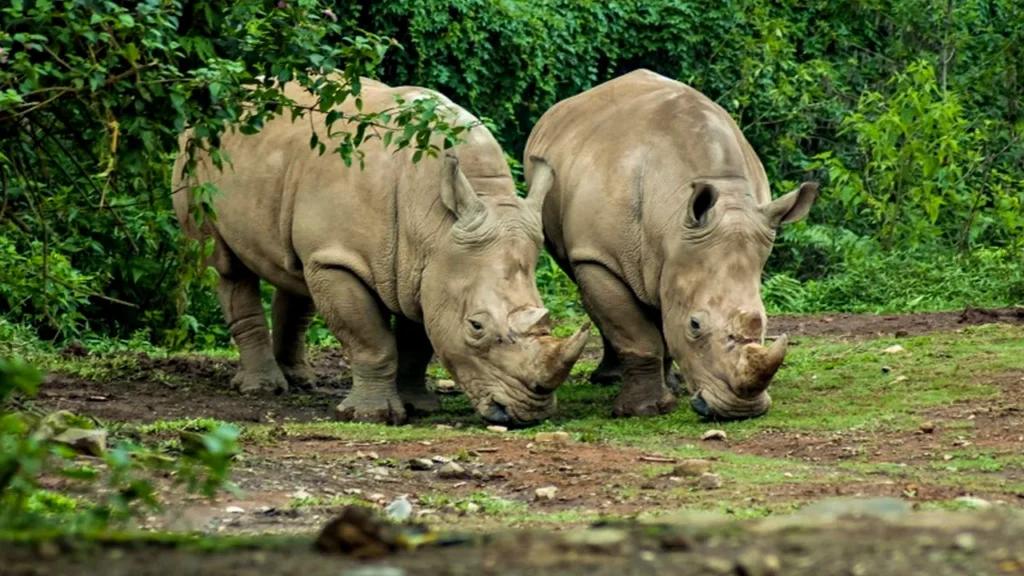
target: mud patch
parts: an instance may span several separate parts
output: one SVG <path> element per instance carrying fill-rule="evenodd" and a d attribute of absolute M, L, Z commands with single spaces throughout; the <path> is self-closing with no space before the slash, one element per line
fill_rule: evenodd
<path fill-rule="evenodd" d="M 811 316 L 800 316 L 774 315 L 769 317 L 768 330 L 770 334 L 788 334 L 792 336 L 821 336 L 862 338 L 905 337 L 937 332 L 958 330 L 968 326 L 1001 323 L 1024 326 L 1024 307 L 1002 309 L 986 309 L 970 308 L 957 312 L 951 312 L 884 315 L 838 314 Z"/>

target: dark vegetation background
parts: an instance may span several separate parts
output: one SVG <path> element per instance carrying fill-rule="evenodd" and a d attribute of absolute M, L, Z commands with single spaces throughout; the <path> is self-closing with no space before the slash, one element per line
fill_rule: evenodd
<path fill-rule="evenodd" d="M 783 231 L 765 273 L 764 296 L 770 312 L 909 311 L 1023 303 L 1024 159 L 1022 104 L 1024 61 L 1024 9 L 1019 0 L 718 0 L 714 1 L 630 0 L 401 0 L 349 2 L 179 1 L 110 2 L 14 0 L 0 17 L 0 333 L 28 323 L 46 337 L 133 336 L 171 347 L 223 345 L 228 338 L 212 288 L 216 276 L 196 266 L 200 251 L 181 240 L 170 206 L 170 170 L 178 132 L 186 125 L 206 128 L 214 141 L 226 122 L 258 129 L 263 117 L 247 117 L 241 106 L 242 85 L 257 75 L 302 79 L 305 67 L 371 74 L 391 84 L 417 84 L 439 90 L 493 125 L 517 174 L 523 147 L 534 122 L 554 103 L 635 68 L 647 68 L 697 87 L 732 113 L 763 160 L 777 196 L 810 176 L 822 181 L 822 196 L 807 220 Z M 537 275 L 543 292 L 556 315 L 582 315 L 573 286 L 544 255 Z M 328 332 L 317 324 L 309 338 L 329 341 Z M 269 92 L 260 103 L 273 111 L 275 95 Z"/>

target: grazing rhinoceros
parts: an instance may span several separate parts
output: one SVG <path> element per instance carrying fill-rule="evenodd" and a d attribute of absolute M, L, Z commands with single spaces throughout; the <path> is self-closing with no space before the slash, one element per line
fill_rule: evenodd
<path fill-rule="evenodd" d="M 623 379 L 613 414 L 622 416 L 668 413 L 677 403 L 665 383 L 675 379 L 669 368 L 675 358 L 690 389 L 692 407 L 703 416 L 734 418 L 760 416 L 772 403 L 766 389 L 788 350 L 785 336 L 764 347 L 766 317 L 760 295 L 761 274 L 780 224 L 798 221 L 808 213 L 817 196 L 817 183 L 809 182 L 773 202 L 762 164 L 734 122 L 723 109 L 693 88 L 646 70 L 637 70 L 556 104 L 542 116 L 530 135 L 525 152 L 527 180 L 542 183 L 554 169 L 555 184 L 545 201 L 543 215 L 546 246 L 566 273 L 579 285 L 583 303 L 604 337 L 604 358 L 590 378 L 599 383 Z"/>
<path fill-rule="evenodd" d="M 366 168 L 346 167 L 337 155 L 310 150 L 311 125 L 315 126 L 321 141 L 328 141 L 322 113 L 291 122 L 289 115 L 278 116 L 256 135 L 224 134 L 221 147 L 231 159 L 220 174 L 204 155 L 198 170 L 198 182 L 214 182 L 221 190 L 212 203 L 218 217 L 197 230 L 188 213 L 189 192 L 180 185 L 186 155 L 180 154 L 175 166 L 174 201 L 177 214 L 190 236 L 215 238 L 212 262 L 220 276 L 217 292 L 242 362 L 232 382 L 239 391 L 283 391 L 314 376 L 305 358 L 304 335 L 316 310 L 348 352 L 353 378 L 352 390 L 336 410 L 338 420 L 404 422 L 410 410 L 432 411 L 440 407 L 437 398 L 425 388 L 425 369 L 435 352 L 481 415 L 490 422 L 511 425 L 528 424 L 552 415 L 556 405 L 554 390 L 564 380 L 583 349 L 588 333 L 585 328 L 567 340 L 554 339 L 535 282 L 535 268 L 542 243 L 540 210 L 552 177 L 539 178 L 524 201 L 516 195 L 513 178 L 497 140 L 472 115 L 436 93 L 456 121 L 476 124 L 444 159 L 426 157 L 413 164 L 411 150 L 384 149 L 378 137 L 362 144 Z M 361 97 L 364 113 L 394 107 L 396 95 L 410 100 L 429 93 L 418 87 L 393 87 L 364 79 Z M 272 340 L 261 305 L 259 279 L 274 285 Z M 302 105 L 314 105 L 313 98 L 297 86 L 287 85 L 287 94 Z M 356 112 L 351 98 L 337 108 L 345 113 Z"/>

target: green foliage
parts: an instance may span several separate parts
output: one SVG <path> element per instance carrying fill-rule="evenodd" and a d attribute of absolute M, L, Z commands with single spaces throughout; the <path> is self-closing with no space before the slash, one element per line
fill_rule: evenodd
<path fill-rule="evenodd" d="M 784 229 L 769 262 L 765 290 L 771 309 L 793 311 L 890 309 L 1019 302 L 1020 252 L 1024 246 L 1024 119 L 1019 99 L 1024 58 L 1024 13 L 1016 0 L 901 0 L 774 2 L 535 0 L 395 0 L 387 2 L 148 0 L 131 6 L 107 0 L 41 0 L 10 3 L 0 10 L 0 244 L 0 313 L 41 328 L 44 336 L 65 336 L 92 330 L 125 336 L 146 328 L 153 339 L 171 347 L 224 345 L 229 339 L 212 288 L 216 275 L 199 264 L 211 248 L 182 241 L 168 200 L 171 164 L 183 128 L 196 130 L 187 153 L 210 147 L 217 162 L 231 161 L 215 151 L 223 130 L 256 131 L 277 113 L 300 117 L 307 112 L 283 96 L 276 81 L 295 82 L 316 94 L 323 109 L 360 89 L 360 75 L 438 89 L 491 125 L 519 174 L 518 160 L 535 121 L 554 103 L 641 66 L 695 86 L 731 113 L 762 159 L 777 195 L 809 177 L 822 180 L 822 195 L 807 221 Z M 429 100 L 401 104 L 382 115 L 357 114 L 354 129 L 310 146 L 348 162 L 359 160 L 358 144 L 377 136 L 397 147 L 429 148 L 429 133 L 441 130 L 450 144 L 463 127 L 449 125 Z M 556 317 L 582 313 L 573 283 L 543 254 L 537 280 Z M 319 319 L 308 336 L 315 344 L 334 341 Z M 212 187 L 192 190 L 199 212 L 209 207 Z M 1006 284 L 976 274 L 1010 274 Z M 949 279 L 938 292 L 938 269 Z M 378 125 L 389 122 L 398 129 L 381 133 Z"/>
<path fill-rule="evenodd" d="M 282 94 L 281 83 L 296 82 L 316 97 L 315 109 L 326 113 L 331 142 L 310 141 L 321 155 L 330 150 L 348 165 L 361 158 L 358 146 L 368 138 L 380 138 L 397 149 L 414 147 L 416 157 L 440 152 L 429 136 L 440 131 L 448 148 L 466 127 L 453 124 L 434 98 L 397 103 L 389 110 L 345 116 L 330 109 L 350 95 L 359 99 L 361 77 L 372 74 L 390 45 L 386 39 L 354 28 L 317 0 L 294 1 L 150 0 L 129 6 L 108 0 L 41 0 L 10 3 L 0 10 L 0 234 L 0 271 L 9 272 L 12 283 L 0 290 L 0 311 L 33 321 L 57 334 L 77 332 L 97 317 L 97 327 L 128 333 L 142 327 L 160 329 L 171 343 L 180 343 L 219 319 L 208 292 L 189 302 L 187 287 L 209 285 L 214 278 L 199 266 L 210 246 L 191 246 L 182 241 L 169 203 L 171 162 L 178 151 L 180 133 L 187 129 L 192 133 L 184 142 L 188 173 L 194 169 L 196 150 L 205 149 L 218 169 L 229 159 L 218 151 L 220 136 L 228 129 L 253 134 L 276 115 L 289 114 L 293 121 L 312 111 Z M 213 186 L 191 189 L 198 216 L 208 215 Z"/>
<path fill-rule="evenodd" d="M 152 478 L 160 474 L 172 478 L 174 484 L 184 485 L 188 492 L 211 497 L 224 487 L 230 487 L 228 480 L 230 461 L 238 451 L 238 430 L 232 426 L 220 426 L 201 436 L 200 448 L 175 459 L 129 441 L 120 441 L 111 450 L 103 450 L 99 458 L 83 463 L 73 449 L 59 440 L 59 434 L 74 427 L 89 427 L 88 421 L 63 412 L 46 415 L 35 414 L 28 408 L 13 408 L 34 395 L 41 380 L 40 372 L 20 360 L 0 358 L 0 530 L 14 530 L 59 528 L 64 531 L 105 529 L 148 510 L 159 510 L 161 506 Z M 44 489 L 44 482 L 58 480 L 66 493 L 102 487 L 98 495 L 75 498 Z"/>

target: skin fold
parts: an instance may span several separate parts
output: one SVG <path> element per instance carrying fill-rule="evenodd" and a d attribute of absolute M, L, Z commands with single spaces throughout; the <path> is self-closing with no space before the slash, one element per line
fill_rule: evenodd
<path fill-rule="evenodd" d="M 633 71 L 557 104 L 542 116 L 529 137 L 525 153 L 527 182 L 535 180 L 537 167 L 554 168 L 555 182 L 543 205 L 545 244 L 564 271 L 578 284 L 586 310 L 602 333 L 606 354 L 591 379 L 598 383 L 623 380 L 612 412 L 621 417 L 668 413 L 678 403 L 670 387 L 678 383 L 670 369 L 674 359 L 689 389 L 691 407 L 704 416 L 722 418 L 755 417 L 767 412 L 771 401 L 767 388 L 786 355 L 787 341 L 785 336 L 765 347 L 766 316 L 760 294 L 761 275 L 780 225 L 804 218 L 817 198 L 817 183 L 807 182 L 773 202 L 763 165 L 726 111 L 693 88 L 646 70 Z"/>
<path fill-rule="evenodd" d="M 180 154 L 174 169 L 175 210 L 188 235 L 213 239 L 215 247 L 211 262 L 220 275 L 217 292 L 242 361 L 233 383 L 240 392 L 280 392 L 314 377 L 306 358 L 305 333 L 315 312 L 320 313 L 347 353 L 353 376 L 352 390 L 335 411 L 339 420 L 402 423 L 413 410 L 429 412 L 439 409 L 438 399 L 425 388 L 425 369 L 435 354 L 486 420 L 507 425 L 529 424 L 550 416 L 557 406 L 554 393 L 582 352 L 587 336 L 586 329 L 563 341 L 550 336 L 550 321 L 535 284 L 535 268 L 542 242 L 540 208 L 554 176 L 541 174 L 525 200 L 517 197 L 512 176 L 497 141 L 473 116 L 441 95 L 416 87 L 392 87 L 364 78 L 361 96 L 364 113 L 394 108 L 396 95 L 411 100 L 432 93 L 442 101 L 439 113 L 450 114 L 453 122 L 477 124 L 463 135 L 466 140 L 437 158 L 427 156 L 414 164 L 411 150 L 383 149 L 380 137 L 362 143 L 364 169 L 355 160 L 350 168 L 329 151 L 322 156 L 309 147 L 311 126 L 323 142 L 329 142 L 324 115 L 310 112 L 293 123 L 287 113 L 272 120 L 256 135 L 224 134 L 220 148 L 231 158 L 221 174 L 204 155 L 199 155 L 196 180 L 182 184 L 185 154 Z M 212 202 L 218 218 L 196 225 L 190 214 L 190 185 L 214 183 L 220 190 Z M 275 286 L 271 335 L 260 303 L 259 280 Z M 313 97 L 297 86 L 288 85 L 285 92 L 300 105 L 313 106 Z M 354 115 L 355 105 L 351 98 L 336 109 Z M 346 129 L 343 121 L 333 127 L 335 131 Z M 189 135 L 181 137 L 182 151 Z"/>

